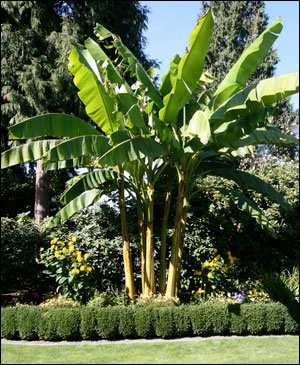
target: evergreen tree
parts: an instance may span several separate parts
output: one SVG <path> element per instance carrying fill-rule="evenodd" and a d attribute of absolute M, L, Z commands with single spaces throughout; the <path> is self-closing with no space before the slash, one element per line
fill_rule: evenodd
<path fill-rule="evenodd" d="M 1 108 L 1 152 L 13 146 L 18 142 L 8 141 L 7 127 L 31 116 L 53 112 L 72 114 L 88 121 L 83 104 L 79 99 L 77 95 L 78 90 L 73 83 L 71 74 L 67 68 L 71 43 L 80 46 L 88 36 L 94 38 L 93 30 L 97 21 L 120 35 L 123 41 L 134 54 L 138 55 L 140 61 L 146 68 L 157 64 L 154 60 L 150 60 L 144 53 L 143 48 L 146 41 L 142 33 L 146 29 L 148 9 L 135 1 L 87 1 L 83 2 L 73 1 L 1 1 L 1 96 L 3 102 Z M 61 177 L 64 183 L 74 171 L 67 171 L 51 172 L 51 182 L 54 176 Z M 40 189 L 47 190 L 48 172 L 38 171 L 44 183 Z M 58 198 L 53 190 L 50 190 L 50 212 L 53 199 L 56 206 L 51 208 L 57 211 Z M 26 178 L 26 169 L 14 169 L 16 174 L 24 174 L 22 178 Z M 49 213 L 48 208 L 43 209 L 42 217 Z"/>
<path fill-rule="evenodd" d="M 269 18 L 265 11 L 265 5 L 263 1 L 201 1 L 200 17 L 211 7 L 216 23 L 213 33 L 211 45 L 206 58 L 205 68 L 215 77 L 213 84 L 211 84 L 213 92 L 238 59 L 242 53 L 253 41 L 253 40 L 267 28 Z M 288 99 L 280 102 L 280 113 L 277 119 L 272 116 L 272 124 L 280 129 L 281 133 L 295 134 L 295 126 L 299 123 L 298 111 L 294 112 L 292 107 Z M 271 48 L 265 59 L 251 77 L 248 82 L 248 85 L 258 80 L 275 76 L 276 65 L 279 61 L 277 50 Z M 267 151 L 277 156 L 282 155 L 288 155 L 293 158 L 297 147 L 287 148 L 270 146 Z M 259 147 L 258 147 L 256 152 L 267 152 Z"/>

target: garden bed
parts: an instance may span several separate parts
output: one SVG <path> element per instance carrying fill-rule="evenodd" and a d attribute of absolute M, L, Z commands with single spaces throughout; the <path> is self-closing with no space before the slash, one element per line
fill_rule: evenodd
<path fill-rule="evenodd" d="M 59 341 L 64 340 L 74 341 L 83 340 L 88 340 L 134 338 L 178 338 L 190 336 L 243 335 L 290 334 L 299 334 L 299 307 L 297 302 L 286 305 L 279 303 L 256 303 L 234 304 L 206 303 L 198 305 L 187 305 L 160 307 L 154 306 L 134 306 L 92 307 L 84 306 L 72 308 L 50 308 L 34 306 L 18 306 L 1 308 L 1 337 L 9 339 Z"/>

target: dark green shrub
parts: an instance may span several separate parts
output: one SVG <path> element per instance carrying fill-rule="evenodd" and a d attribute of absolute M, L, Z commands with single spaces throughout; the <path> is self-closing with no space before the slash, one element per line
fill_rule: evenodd
<path fill-rule="evenodd" d="M 257 334 L 266 333 L 267 328 L 266 321 L 266 312 L 265 305 L 261 303 L 251 303 L 249 304 L 245 304 L 243 307 L 243 315 L 244 319 L 247 323 L 247 332 L 251 334 Z"/>
<path fill-rule="evenodd" d="M 297 302 L 293 302 L 285 305 L 281 305 L 284 318 L 284 332 L 288 334 L 292 334 L 299 333 L 299 305 Z"/>
<path fill-rule="evenodd" d="M 125 338 L 133 338 L 137 336 L 136 329 L 135 331 L 134 311 L 134 306 L 127 306 L 129 307 L 124 307 L 120 308 L 119 315 L 119 324 L 118 331 L 119 329 L 119 334 Z"/>
<path fill-rule="evenodd" d="M 63 340 L 75 340 L 80 338 L 80 320 L 81 320 L 80 316 L 81 308 L 56 308 L 54 314 L 53 318 L 56 323 L 57 333 L 58 337 Z"/>
<path fill-rule="evenodd" d="M 212 333 L 212 323 L 207 320 L 207 315 L 208 309 L 211 307 L 206 304 L 201 304 L 203 305 L 197 305 L 189 306 L 188 310 L 191 322 L 193 333 L 193 334 L 203 336 L 208 335 Z"/>
<path fill-rule="evenodd" d="M 152 311 L 154 329 L 156 336 L 164 338 L 169 338 L 174 337 L 175 332 L 174 329 L 172 311 L 172 307 L 153 307 L 153 313 Z"/>
<path fill-rule="evenodd" d="M 244 309 L 245 305 L 233 304 L 228 304 L 228 308 L 230 321 L 230 333 L 238 335 L 242 335 L 247 333 L 247 323 L 245 320 L 243 307 Z"/>
<path fill-rule="evenodd" d="M 96 317 L 96 308 L 94 307 L 82 307 L 81 310 L 81 317 L 80 332 L 83 339 L 88 339 L 90 340 L 98 338 L 97 332 L 96 329 L 97 322 Z"/>
<path fill-rule="evenodd" d="M 107 307 L 101 308 L 96 308 L 95 314 L 96 316 L 96 322 L 97 320 L 96 329 L 97 333 L 101 338 L 106 339 L 113 339 L 117 338 L 119 334 L 118 330 L 119 322 L 119 314 L 120 308 L 118 307 Z"/>
<path fill-rule="evenodd" d="M 192 331 L 191 321 L 189 315 L 188 306 L 186 305 L 179 305 L 181 306 L 173 307 L 172 309 L 173 323 L 175 335 L 177 337 L 181 337 L 190 336 L 193 334 Z"/>
<path fill-rule="evenodd" d="M 39 325 L 38 332 L 38 336 L 40 340 L 53 341 L 58 340 L 60 339 L 57 330 L 57 321 L 55 320 L 56 308 L 44 308 L 41 312 L 40 320 Z"/>
<path fill-rule="evenodd" d="M 19 337 L 17 323 L 16 312 L 16 308 L 12 307 L 8 307 L 6 308 L 1 308 L 1 338 L 3 337 L 7 339 L 18 339 Z"/>
<path fill-rule="evenodd" d="M 278 305 L 280 303 L 268 303 L 268 305 L 265 305 L 264 308 L 266 311 L 266 329 L 268 333 L 273 334 L 282 333 L 284 329 L 284 319 L 283 310 L 282 306 Z"/>
<path fill-rule="evenodd" d="M 35 261 L 35 257 L 39 255 L 40 251 L 40 247 L 45 247 L 46 237 L 38 231 L 33 220 L 26 217 L 18 221 L 10 218 L 1 217 L 1 293 L 5 293 L 28 289 L 31 293 L 35 291 L 39 292 L 43 292 L 44 288 L 51 288 L 53 281 L 47 278 Z M 29 298 L 24 298 L 24 300 L 33 301 L 34 297 Z"/>
<path fill-rule="evenodd" d="M 135 326 L 136 330 L 138 336 L 144 338 L 150 338 L 154 336 L 155 332 L 154 333 L 153 320 L 153 316 L 152 312 L 153 310 L 151 306 L 143 306 L 139 307 L 136 307 L 134 313 Z"/>
<path fill-rule="evenodd" d="M 24 306 L 18 307 L 17 314 L 17 326 L 19 334 L 20 339 L 25 340 L 34 340 L 38 339 L 38 333 L 39 325 L 41 318 L 41 312 L 42 314 L 41 308 L 36 307 Z"/>

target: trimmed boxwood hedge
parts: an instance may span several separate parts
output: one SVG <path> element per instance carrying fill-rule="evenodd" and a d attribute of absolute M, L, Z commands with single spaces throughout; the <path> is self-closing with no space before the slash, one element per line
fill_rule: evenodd
<path fill-rule="evenodd" d="M 271 303 L 229 304 L 205 303 L 200 305 L 186 305 L 165 307 L 145 306 L 109 307 L 44 308 L 31 306 L 1 307 L 1 337 L 9 339 L 36 340 L 36 339 L 52 341 L 65 340 L 83 340 L 134 338 L 151 338 L 155 337 L 168 338 L 177 338 L 185 336 L 192 336 L 229 335 L 236 334 L 240 335 L 287 334 L 299 334 L 299 306 L 297 302 L 286 305 L 279 303 Z"/>

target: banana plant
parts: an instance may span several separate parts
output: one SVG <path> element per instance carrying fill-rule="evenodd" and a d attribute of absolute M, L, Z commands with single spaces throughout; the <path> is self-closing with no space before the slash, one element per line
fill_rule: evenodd
<path fill-rule="evenodd" d="M 10 138 L 52 137 L 48 140 L 29 143 L 1 154 L 2 167 L 42 158 L 46 167 L 50 169 L 78 166 L 95 167 L 94 171 L 70 182 L 62 199 L 66 206 L 49 222 L 52 226 L 58 224 L 79 210 L 92 204 L 100 198 L 101 194 L 118 189 L 122 228 L 125 283 L 129 296 L 134 297 L 134 290 L 124 193 L 125 189 L 136 199 L 141 247 L 141 262 L 142 292 L 146 294 L 155 293 L 153 222 L 155 218 L 153 207 L 155 185 L 162 173 L 168 173 L 169 177 L 161 239 L 162 245 L 160 260 L 159 291 L 174 298 L 178 291 L 188 209 L 192 199 L 198 192 L 196 182 L 208 175 L 219 176 L 233 181 L 244 188 L 255 190 L 288 209 L 288 203 L 272 187 L 256 177 L 234 168 L 233 161 L 253 153 L 253 146 L 259 144 L 294 145 L 299 142 L 295 137 L 282 134 L 275 128 L 268 126 L 268 119 L 277 114 L 274 103 L 297 92 L 299 88 L 298 74 L 278 76 L 247 85 L 248 79 L 260 64 L 282 29 L 280 17 L 271 24 L 240 57 L 213 95 L 209 89 L 211 75 L 203 70 L 205 57 L 209 47 L 214 25 L 213 14 L 209 11 L 198 22 L 189 39 L 189 49 L 182 58 L 176 54 L 171 62 L 169 72 L 163 77 L 161 86 L 157 89 L 151 77 L 117 35 L 98 24 L 94 31 L 100 42 L 111 40 L 110 48 L 114 47 L 118 58 L 115 63 L 111 61 L 96 41 L 87 39 L 84 51 L 72 45 L 68 69 L 74 76 L 74 82 L 79 90 L 78 95 L 85 105 L 87 114 L 98 127 L 94 127 L 76 117 L 56 114 L 34 117 L 11 127 Z M 264 213 L 251 201 L 239 193 L 216 187 L 221 194 L 230 199 L 243 211 L 249 214 L 272 234 L 275 234 Z M 166 235 L 171 194 L 171 187 L 177 174 L 178 191 L 170 263 L 166 281 Z M 130 87 L 119 69 L 123 68 L 138 80 Z"/>

